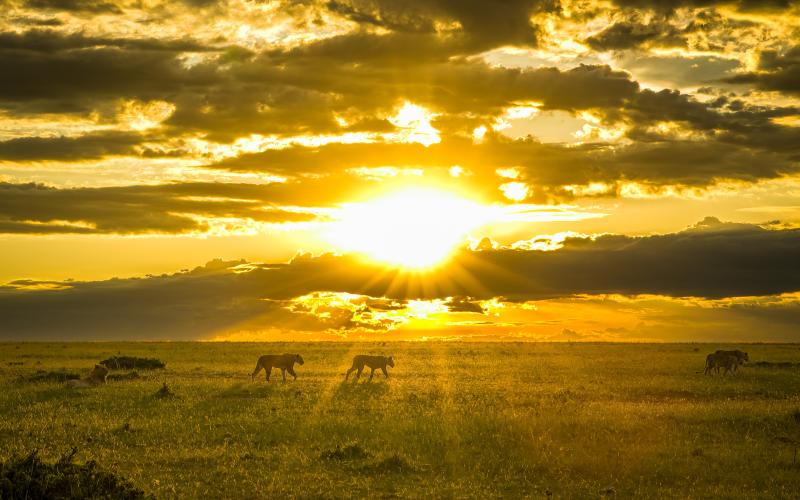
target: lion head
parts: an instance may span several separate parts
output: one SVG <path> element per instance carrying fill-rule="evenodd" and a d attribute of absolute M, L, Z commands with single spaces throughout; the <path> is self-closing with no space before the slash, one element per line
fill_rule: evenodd
<path fill-rule="evenodd" d="M 105 383 L 107 375 L 109 371 L 107 367 L 99 364 L 96 364 L 93 369 L 89 375 L 88 379 L 95 382 L 100 383 Z"/>

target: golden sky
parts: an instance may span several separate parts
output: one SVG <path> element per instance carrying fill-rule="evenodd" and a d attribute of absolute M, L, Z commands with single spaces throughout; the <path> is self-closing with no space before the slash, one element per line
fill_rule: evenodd
<path fill-rule="evenodd" d="M 527 0 L 296 0 L 0 0 L 0 318 L 0 340 L 165 339 L 407 339 L 681 341 L 800 341 L 800 76 L 800 2 L 793 0 Z"/>

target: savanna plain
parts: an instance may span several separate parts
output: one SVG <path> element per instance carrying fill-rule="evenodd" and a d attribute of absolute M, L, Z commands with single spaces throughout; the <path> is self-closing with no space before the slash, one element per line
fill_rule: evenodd
<path fill-rule="evenodd" d="M 578 498 L 620 497 L 745 498 L 797 498 L 800 487 L 800 464 L 794 459 L 800 435 L 800 345 L 392 342 L 380 343 L 0 343 L 0 462 L 38 450 L 42 459 L 54 461 L 76 448 L 75 461 L 94 461 L 158 498 L 381 497 L 443 498 L 535 497 Z M 98 388 L 73 389 L 58 381 L 33 381 L 35 373 L 65 370 L 86 375 L 96 362 L 117 355 L 157 358 L 167 363 L 165 369 L 110 372 L 119 375 Z M 262 371 L 254 382 L 249 378 L 259 355 L 268 353 L 301 353 L 306 364 L 294 367 L 299 378 L 282 383 L 278 369 L 267 384 Z M 396 363 L 387 381 L 378 369 L 370 383 L 368 368 L 357 383 L 343 381 L 354 354 L 393 354 Z M 702 375 L 706 354 L 720 348 L 747 350 L 751 360 L 734 375 Z M 172 395 L 160 397 L 164 382 Z"/>

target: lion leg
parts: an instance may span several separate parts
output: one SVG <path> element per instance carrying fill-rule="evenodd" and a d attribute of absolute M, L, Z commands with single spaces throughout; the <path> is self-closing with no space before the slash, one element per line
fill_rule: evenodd
<path fill-rule="evenodd" d="M 369 380 L 370 382 L 373 378 L 375 370 L 375 368 L 371 368 L 371 372 L 370 375 Z"/>
<path fill-rule="evenodd" d="M 294 380 L 298 379 L 297 378 L 297 376 L 294 370 L 293 371 L 293 367 L 288 367 L 287 370 L 290 375 L 292 375 Z"/>
<path fill-rule="evenodd" d="M 387 380 L 389 376 L 388 373 L 387 369 L 384 365 L 381 369 L 386 379 L 387 377 Z"/>
<path fill-rule="evenodd" d="M 286 380 L 286 368 L 281 368 L 282 378 L 282 380 L 285 384 Z"/>
<path fill-rule="evenodd" d="M 265 366 L 266 380 L 268 382 L 270 381 L 270 377 L 272 368 L 272 366 Z"/>
<path fill-rule="evenodd" d="M 363 371 L 364 366 L 359 366 L 357 372 L 357 373 L 354 379 L 354 382 L 358 380 L 360 377 Z"/>
<path fill-rule="evenodd" d="M 261 364 L 259 363 L 258 362 L 255 368 L 255 369 L 251 375 L 251 381 L 253 381 L 255 376 L 259 373 L 262 368 Z"/>

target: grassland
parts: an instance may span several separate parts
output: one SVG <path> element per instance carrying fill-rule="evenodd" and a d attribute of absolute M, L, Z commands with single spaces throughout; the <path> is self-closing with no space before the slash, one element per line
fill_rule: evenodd
<path fill-rule="evenodd" d="M 743 368 L 736 377 L 710 377 L 695 373 L 703 367 L 705 353 L 726 346 L 674 344 L 294 343 L 290 344 L 206 343 L 22 344 L 0 344 L 0 460 L 38 448 L 42 456 L 54 460 L 76 446 L 78 461 L 94 459 L 159 498 L 274 497 L 521 497 L 594 498 L 613 496 L 717 498 L 796 498 L 800 489 L 800 464 L 793 464 L 793 447 L 784 441 L 800 439 L 800 367 Z M 95 362 L 118 354 L 157 358 L 167 362 L 166 370 L 139 371 L 140 378 L 111 381 L 101 388 L 76 390 L 65 388 L 62 382 L 30 382 L 23 379 L 39 370 L 87 371 Z M 294 382 L 249 380 L 257 355 L 270 352 L 299 352 L 306 360 Z M 343 383 L 343 375 L 355 353 L 394 354 L 397 364 L 388 381 L 376 372 L 373 382 Z M 747 345 L 751 360 L 800 362 L 799 345 Z M 160 398 L 155 394 L 165 381 L 176 397 Z"/>

